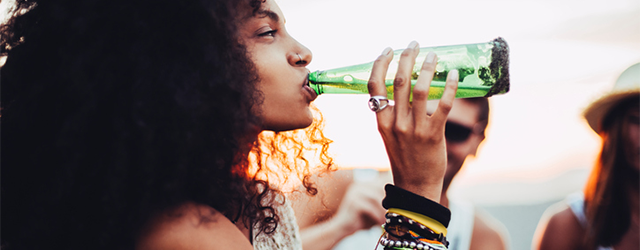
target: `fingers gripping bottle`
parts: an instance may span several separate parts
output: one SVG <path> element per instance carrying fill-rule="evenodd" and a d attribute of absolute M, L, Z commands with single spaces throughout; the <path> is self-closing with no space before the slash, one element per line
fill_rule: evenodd
<path fill-rule="evenodd" d="M 454 45 L 450 46 L 428 47 L 421 48 L 412 71 L 411 83 L 412 89 L 419 75 L 422 64 L 427 54 L 432 51 L 437 54 L 438 62 L 430 87 L 428 99 L 440 99 L 444 90 L 447 75 L 450 70 L 457 69 L 459 73 L 459 83 L 456 98 L 483 97 L 489 97 L 493 95 L 507 93 L 509 89 L 509 49 L 507 43 L 499 37 L 489 42 L 485 43 Z M 309 74 L 309 82 L 312 89 L 319 94 L 368 94 L 367 84 L 371 73 L 373 62 L 321 71 L 316 71 Z M 393 99 L 393 80 L 397 70 L 399 58 L 403 50 L 395 50 L 393 59 L 386 76 L 385 83 L 387 87 L 388 99 Z"/>

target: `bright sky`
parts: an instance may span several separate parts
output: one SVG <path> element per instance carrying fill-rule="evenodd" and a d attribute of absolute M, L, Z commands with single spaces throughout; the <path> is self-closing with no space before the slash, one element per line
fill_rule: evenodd
<path fill-rule="evenodd" d="M 471 159 L 456 179 L 457 186 L 463 189 L 494 182 L 536 183 L 575 169 L 586 173 L 598 153 L 599 140 L 582 119 L 579 113 L 595 98 L 611 88 L 618 74 L 633 63 L 640 62 L 640 1 L 636 0 L 494 0 L 488 1 L 466 0 L 442 1 L 410 0 L 276 0 L 285 14 L 288 31 L 315 54 L 310 66 L 310 70 L 321 70 L 372 61 L 386 47 L 401 49 L 414 39 L 424 47 L 431 46 L 486 42 L 500 36 L 506 39 L 511 49 L 510 56 L 511 92 L 491 98 L 492 112 L 487 139 L 480 150 L 477 158 Z M 315 103 L 323 112 L 327 122 L 325 134 L 335 141 L 330 149 L 338 164 L 345 168 L 388 168 L 388 159 L 376 127 L 374 114 L 366 107 L 368 95 L 321 95 Z M 572 179 L 571 189 L 584 180 L 585 173 Z M 0 1 L 0 10 L 5 11 L 11 0 Z M 6 14 L 0 13 L 0 21 Z"/>
<path fill-rule="evenodd" d="M 477 158 L 470 160 L 456 181 L 462 186 L 470 186 L 488 182 L 537 182 L 574 169 L 589 170 L 598 152 L 599 140 L 582 119 L 580 113 L 592 100 L 611 88 L 618 74 L 633 63 L 640 62 L 640 0 L 581 1 L 552 0 L 488 1 L 461 0 L 453 1 L 397 0 L 391 1 L 369 0 L 277 0 L 287 20 L 288 31 L 315 54 L 309 68 L 313 71 L 372 61 L 385 47 L 404 48 L 412 40 L 418 41 L 422 47 L 442 45 L 485 42 L 501 35 L 510 44 L 510 61 L 511 91 L 505 95 L 491 97 L 492 112 L 487 139 L 480 150 Z M 367 95 L 321 95 L 316 102 L 327 120 L 326 134 L 335 141 L 331 150 L 339 164 L 346 168 L 372 167 L 377 168 L 388 168 L 388 159 L 375 125 L 375 117 L 366 107 Z"/>

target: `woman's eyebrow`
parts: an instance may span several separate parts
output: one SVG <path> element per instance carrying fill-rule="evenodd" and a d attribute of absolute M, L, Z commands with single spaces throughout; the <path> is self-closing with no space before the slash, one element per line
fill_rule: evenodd
<path fill-rule="evenodd" d="M 258 16 L 263 17 L 267 17 L 271 19 L 275 22 L 278 22 L 279 20 L 280 19 L 278 14 L 270 10 L 259 10 L 257 13 Z"/>

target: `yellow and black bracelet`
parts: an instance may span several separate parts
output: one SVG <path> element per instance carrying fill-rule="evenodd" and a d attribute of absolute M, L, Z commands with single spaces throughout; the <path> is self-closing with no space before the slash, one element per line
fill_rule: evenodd
<path fill-rule="evenodd" d="M 390 212 L 386 214 L 386 221 L 383 227 L 385 232 L 379 243 L 387 249 L 447 249 L 448 245 L 448 242 L 444 233 L 447 232 L 437 232 L 429 227 L 417 221 L 397 213 Z"/>
<path fill-rule="evenodd" d="M 383 202 L 383 207 L 387 208 L 386 221 L 383 226 L 385 231 L 379 242 L 387 250 L 446 250 L 449 244 L 446 238 L 447 229 L 451 214 L 449 209 L 431 200 L 398 187 L 389 184 L 385 186 L 386 196 Z"/>
<path fill-rule="evenodd" d="M 386 195 L 382 203 L 383 207 L 387 209 L 394 208 L 413 212 L 414 213 L 430 217 L 441 224 L 446 228 L 450 222 L 451 213 L 449 209 L 434 201 L 428 199 L 424 197 L 403 189 L 390 184 L 386 184 L 385 189 Z"/>

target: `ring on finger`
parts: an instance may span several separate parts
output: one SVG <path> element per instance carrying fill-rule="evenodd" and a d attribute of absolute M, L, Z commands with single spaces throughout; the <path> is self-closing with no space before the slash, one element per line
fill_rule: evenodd
<path fill-rule="evenodd" d="M 368 104 L 368 105 L 371 111 L 375 112 L 379 112 L 388 106 L 389 102 L 389 100 L 385 97 L 387 96 L 373 96 L 369 99 Z"/>

